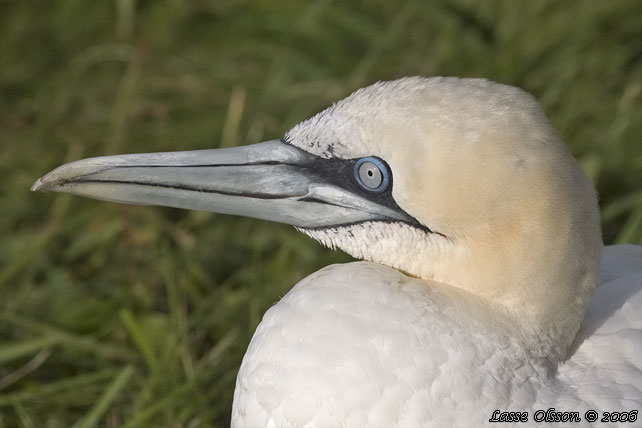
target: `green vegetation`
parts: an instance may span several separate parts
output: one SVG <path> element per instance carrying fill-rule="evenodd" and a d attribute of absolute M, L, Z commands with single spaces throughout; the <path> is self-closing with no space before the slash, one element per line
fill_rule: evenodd
<path fill-rule="evenodd" d="M 124 206 L 55 194 L 35 194 L 27 191 L 35 179 L 57 165 L 80 158 L 114 153 L 197 149 L 245 144 L 281 136 L 289 127 L 360 87 L 378 80 L 416 74 L 478 76 L 522 87 L 535 95 L 601 193 L 605 242 L 642 243 L 642 4 L 638 1 L 408 1 L 164 0 L 64 1 L 4 0 L 0 17 L 0 196 L 0 426 L 41 427 L 185 427 L 228 425 L 236 373 L 246 346 L 264 311 L 302 277 L 325 265 L 350 260 L 344 254 L 329 251 L 287 226 L 214 214 L 157 208 Z"/>

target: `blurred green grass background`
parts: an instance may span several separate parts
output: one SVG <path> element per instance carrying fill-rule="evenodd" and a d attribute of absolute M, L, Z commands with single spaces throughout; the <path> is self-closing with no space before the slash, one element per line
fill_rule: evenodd
<path fill-rule="evenodd" d="M 264 311 L 302 277 L 327 264 L 350 260 L 347 255 L 327 250 L 287 226 L 208 213 L 118 205 L 54 194 L 35 194 L 27 191 L 34 180 L 54 167 L 78 158 L 118 153 L 196 149 L 245 144 L 282 136 L 288 128 L 363 85 L 407 75 L 451 75 L 484 77 L 523 88 L 535 95 L 600 192 L 605 243 L 642 242 L 642 3 L 638 1 L 398 1 L 209 1 L 202 0 L 2 1 L 0 20 L 0 234 L 0 426 L 43 427 L 186 427 L 228 425 L 236 373 L 246 346 Z"/>

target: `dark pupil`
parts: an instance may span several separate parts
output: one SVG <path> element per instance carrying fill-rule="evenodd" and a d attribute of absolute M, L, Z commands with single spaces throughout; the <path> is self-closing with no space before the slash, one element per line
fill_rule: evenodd
<path fill-rule="evenodd" d="M 373 174 L 372 170 L 368 170 L 368 172 L 367 172 L 370 177 L 374 176 L 373 175 Z"/>

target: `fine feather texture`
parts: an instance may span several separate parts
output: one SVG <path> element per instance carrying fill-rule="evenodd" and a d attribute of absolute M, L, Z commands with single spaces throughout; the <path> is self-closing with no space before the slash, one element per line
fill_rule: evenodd
<path fill-rule="evenodd" d="M 590 304 L 585 318 L 575 339 L 570 358 L 559 368 L 559 378 L 577 391 L 577 395 L 583 403 L 592 404 L 592 408 L 616 410 L 642 409 L 642 247 L 630 245 L 619 245 L 605 248 L 602 266 L 602 282 Z"/>
<path fill-rule="evenodd" d="M 493 396 L 498 387 L 496 379 L 506 378 L 508 373 L 519 370 L 534 374 L 538 369 L 532 366 L 524 367 L 520 347 L 511 348 L 511 353 L 492 353 L 508 338 L 500 337 L 485 324 L 468 323 L 467 308 L 450 306 L 462 301 L 451 295 L 449 288 L 430 288 L 422 281 L 410 278 L 392 269 L 368 262 L 329 266 L 302 281 L 280 302 L 266 314 L 247 353 L 240 373 L 236 391 L 234 416 L 236 425 L 283 426 L 418 426 L 428 421 L 447 424 L 460 411 L 466 410 L 466 398 Z M 270 384 L 270 397 L 279 396 L 280 400 L 264 401 L 260 390 Z M 470 340 L 476 337 L 485 339 L 483 345 Z M 487 369 L 489 375 L 479 376 L 481 367 Z M 505 407 L 508 397 L 497 396 Z M 477 417 L 486 413 L 482 406 Z M 426 405 L 438 401 L 439 406 Z"/>
<path fill-rule="evenodd" d="M 334 426 L 338 427 L 361 426 L 473 426 L 492 425 L 488 421 L 495 409 L 529 412 L 531 424 L 534 411 L 554 407 L 561 411 L 577 411 L 583 416 L 588 409 L 628 411 L 642 407 L 642 267 L 642 248 L 630 246 L 606 247 L 603 271 L 610 279 L 599 287 L 576 339 L 575 349 L 553 374 L 523 353 L 522 345 L 497 332 L 492 321 L 473 322 L 484 310 L 482 303 L 464 299 L 448 287 L 408 277 L 393 269 L 367 262 L 329 266 L 301 281 L 276 305 L 267 312 L 247 352 L 237 380 L 233 414 L 233 426 Z M 618 257 L 624 252 L 637 259 L 636 263 L 618 264 Z M 572 426 L 591 426 L 584 421 Z"/>

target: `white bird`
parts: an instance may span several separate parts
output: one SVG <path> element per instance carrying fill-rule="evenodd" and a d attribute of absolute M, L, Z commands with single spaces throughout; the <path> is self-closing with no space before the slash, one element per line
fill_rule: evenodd
<path fill-rule="evenodd" d="M 642 247 L 620 246 L 605 248 L 600 280 L 600 260 L 603 254 L 596 192 L 533 98 L 519 89 L 479 79 L 413 77 L 372 84 L 289 130 L 284 139 L 230 149 L 114 156 L 82 160 L 59 167 L 36 182 L 32 189 L 58 191 L 125 203 L 161 205 L 249 216 L 290 224 L 329 247 L 339 248 L 364 261 L 326 267 L 301 281 L 264 315 L 244 358 L 236 382 L 232 419 L 234 427 L 467 426 L 495 425 L 490 419 L 515 421 L 525 417 L 530 426 L 545 417 L 569 421 L 575 426 L 590 426 L 593 409 L 606 427 L 616 419 L 636 420 L 642 405 Z"/>

